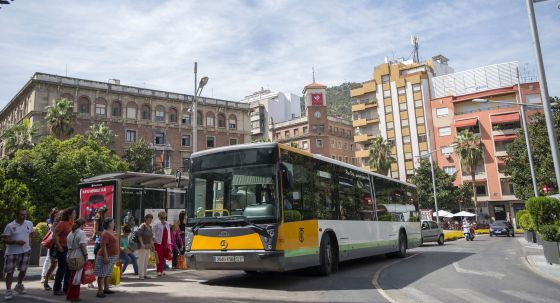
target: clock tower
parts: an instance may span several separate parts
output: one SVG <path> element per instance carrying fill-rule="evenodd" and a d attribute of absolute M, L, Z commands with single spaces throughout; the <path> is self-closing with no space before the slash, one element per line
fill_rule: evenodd
<path fill-rule="evenodd" d="M 304 87 L 303 93 L 305 102 L 305 112 L 307 117 L 307 121 L 309 129 L 310 147 L 310 152 L 319 154 L 328 155 L 329 142 L 328 125 L 329 123 L 327 115 L 326 96 L 326 86 L 312 81 L 314 82 Z"/>

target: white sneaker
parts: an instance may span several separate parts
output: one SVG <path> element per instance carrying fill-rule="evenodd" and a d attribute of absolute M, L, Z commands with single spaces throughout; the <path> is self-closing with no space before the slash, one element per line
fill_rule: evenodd
<path fill-rule="evenodd" d="M 13 298 L 13 294 L 12 290 L 6 290 L 5 293 L 5 300 L 12 300 Z"/>
<path fill-rule="evenodd" d="M 17 284 L 14 289 L 18 294 L 25 294 L 27 293 L 25 289 L 23 284 Z"/>

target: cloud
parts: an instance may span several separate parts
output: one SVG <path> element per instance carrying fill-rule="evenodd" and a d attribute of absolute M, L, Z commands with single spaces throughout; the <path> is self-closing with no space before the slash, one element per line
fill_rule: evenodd
<path fill-rule="evenodd" d="M 0 28 L 7 29 L 0 35 L 0 48 L 4 56 L 0 68 L 0 106 L 4 106 L 35 71 L 64 74 L 66 64 L 70 76 L 102 81 L 117 77 L 124 84 L 185 93 L 193 92 L 193 61 L 199 61 L 199 74 L 210 76 L 210 81 L 203 95 L 232 100 L 238 100 L 262 87 L 298 93 L 311 81 L 311 66 L 316 67 L 317 81 L 329 85 L 336 85 L 346 81 L 359 82 L 368 80 L 375 65 L 382 63 L 385 57 L 408 57 L 411 50 L 409 39 L 410 34 L 420 35 L 420 56 L 425 59 L 440 53 L 450 58 L 450 63 L 457 71 L 507 61 L 527 62 L 533 67 L 534 58 L 525 6 L 519 1 L 404 1 L 396 3 L 392 1 L 247 1 L 237 0 L 215 1 L 108 1 L 50 1 L 18 1 L 0 10 Z M 560 46 L 557 30 L 560 24 L 555 2 L 536 4 L 550 92 L 560 96 L 560 66 L 554 59 Z"/>

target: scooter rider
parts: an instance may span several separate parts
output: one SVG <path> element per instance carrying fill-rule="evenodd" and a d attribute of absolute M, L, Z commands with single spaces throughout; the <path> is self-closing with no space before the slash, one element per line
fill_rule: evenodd
<path fill-rule="evenodd" d="M 463 232 L 465 236 L 465 239 L 470 240 L 472 241 L 474 238 L 474 232 L 473 232 L 471 224 L 465 219 L 462 226 Z"/>

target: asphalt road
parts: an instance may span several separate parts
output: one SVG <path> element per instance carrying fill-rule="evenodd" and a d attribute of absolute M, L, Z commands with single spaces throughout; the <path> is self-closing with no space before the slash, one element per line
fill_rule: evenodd
<path fill-rule="evenodd" d="M 82 298 L 86 301 L 135 302 L 278 302 L 434 302 L 557 302 L 560 297 L 560 285 L 541 277 L 530 270 L 522 260 L 525 247 L 515 238 L 491 238 L 487 236 L 478 236 L 474 242 L 456 241 L 440 246 L 430 244 L 410 251 L 407 259 L 390 259 L 380 256 L 343 263 L 339 272 L 328 277 L 318 277 L 308 270 L 285 273 L 267 273 L 248 275 L 242 272 L 222 271 L 200 271 L 170 272 L 166 277 L 140 281 L 133 276 L 127 276 L 116 290 L 120 292 L 105 299 L 95 299 L 95 290 L 82 288 Z M 64 302 L 64 297 L 53 297 L 51 293 L 41 290 L 38 282 L 26 282 L 29 294 L 25 296 L 17 296 L 14 302 Z"/>

